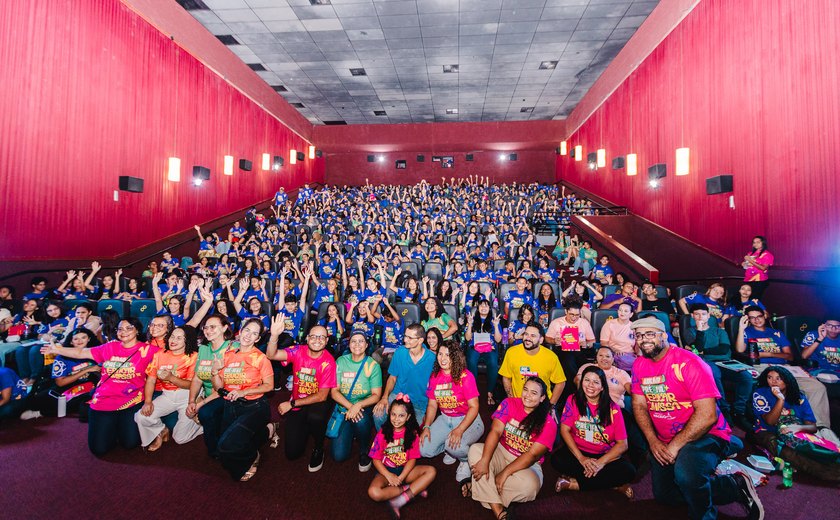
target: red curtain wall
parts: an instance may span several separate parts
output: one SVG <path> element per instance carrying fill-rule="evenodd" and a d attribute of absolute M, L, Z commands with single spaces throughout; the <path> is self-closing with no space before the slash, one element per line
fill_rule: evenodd
<path fill-rule="evenodd" d="M 291 189 L 305 182 L 323 181 L 324 159 L 306 160 L 294 166 L 288 164 L 289 148 L 304 150 L 308 144 L 117 0 L 32 0 L 5 3 L 0 14 L 0 78 L 4 91 L 0 99 L 0 242 L 1 260 L 60 258 L 108 258 L 150 243 L 270 197 L 280 185 Z M 119 203 L 112 200 L 121 174 L 145 179 L 144 194 L 121 192 Z M 254 170 L 223 176 L 223 155 L 253 160 Z M 259 161 L 263 152 L 284 156 L 286 164 L 279 173 L 262 172 Z M 166 166 L 169 155 L 181 158 L 181 183 L 166 181 Z M 193 165 L 210 167 L 211 180 L 199 189 L 191 184 Z"/>
<path fill-rule="evenodd" d="M 734 261 L 749 250 L 752 235 L 765 234 L 780 266 L 824 268 L 840 264 L 840 223 L 837 207 L 840 184 L 836 170 L 840 160 L 840 66 L 835 51 L 840 48 L 840 4 L 834 0 L 795 2 L 788 0 L 709 0 L 701 2 L 595 113 L 569 139 L 570 147 L 582 143 L 585 155 L 603 146 L 607 151 L 608 167 L 594 172 L 569 157 L 557 157 L 557 175 L 613 201 Z M 735 209 L 729 209 L 729 195 L 705 195 L 705 179 L 720 174 L 733 174 Z M 632 152 L 639 154 L 639 175 L 633 178 L 609 167 L 612 158 Z M 667 164 L 668 174 L 657 191 L 648 187 L 647 167 L 659 161 Z M 675 148 L 690 147 L 690 176 L 675 177 Z"/>

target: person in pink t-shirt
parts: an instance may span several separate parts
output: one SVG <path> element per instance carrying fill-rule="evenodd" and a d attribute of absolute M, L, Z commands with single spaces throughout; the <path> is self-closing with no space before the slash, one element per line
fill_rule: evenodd
<path fill-rule="evenodd" d="M 716 505 L 739 502 L 746 508 L 751 518 L 763 518 L 763 508 L 750 477 L 740 473 L 733 475 L 715 475 L 715 469 L 722 460 L 742 447 L 741 441 L 731 442 L 731 430 L 716 405 L 716 399 L 720 397 L 710 369 L 704 361 L 690 351 L 669 345 L 664 323 L 652 316 L 634 321 L 635 340 L 641 354 L 632 367 L 632 399 L 634 416 L 650 447 L 654 497 L 657 501 L 671 505 L 687 504 L 689 519 L 712 519 L 717 517 Z"/>
<path fill-rule="evenodd" d="M 631 320 L 634 312 L 632 306 L 626 303 L 620 303 L 617 310 L 618 317 L 614 319 L 608 319 L 604 324 L 600 332 L 600 345 L 607 346 L 613 351 L 615 358 L 615 365 L 624 370 L 629 370 L 636 358 L 634 335 Z"/>
<path fill-rule="evenodd" d="M 298 459 L 303 455 L 310 435 L 314 438 L 315 444 L 308 467 L 309 472 L 318 472 L 323 465 L 324 455 L 323 449 L 327 425 L 334 405 L 328 399 L 331 389 L 337 387 L 335 359 L 326 350 L 328 335 L 326 328 L 322 326 L 315 326 L 308 332 L 306 345 L 297 345 L 281 350 L 277 349 L 279 336 L 285 331 L 285 317 L 277 315 L 273 318 L 266 355 L 270 359 L 293 364 L 293 385 L 291 398 L 277 406 L 280 414 L 286 416 L 284 445 L 286 457 L 290 460 Z"/>
<path fill-rule="evenodd" d="M 484 434 L 484 424 L 479 415 L 479 393 L 474 375 L 465 368 L 466 362 L 465 355 L 459 344 L 452 340 L 446 340 L 438 349 L 435 363 L 428 385 L 427 395 L 429 399 L 420 440 L 421 453 L 423 457 L 432 458 L 445 451 L 447 456 L 443 459 L 445 463 L 452 463 L 456 460 L 460 462 L 456 472 L 456 479 L 462 486 L 462 493 L 466 496 L 467 490 L 463 488 L 470 485 L 471 473 L 467 459 L 468 449 Z M 442 415 L 437 416 L 438 409 Z"/>
<path fill-rule="evenodd" d="M 521 398 L 511 397 L 504 399 L 494 413 L 492 426 L 484 443 L 476 443 L 471 446 L 468 457 L 472 470 L 471 496 L 486 508 L 491 509 L 497 519 L 506 517 L 509 504 L 534 501 L 544 481 L 541 464 L 556 439 L 557 425 L 549 413 L 552 407 L 547 395 L 547 388 L 544 382 L 536 377 L 528 377 L 524 382 Z"/>
<path fill-rule="evenodd" d="M 421 457 L 419 446 L 419 428 L 412 403 L 408 395 L 399 393 L 388 407 L 389 420 L 385 422 L 373 441 L 369 454 L 377 473 L 368 489 L 368 496 L 375 501 L 382 502 L 387 500 L 393 517 L 400 519 L 400 509 L 417 496 L 426 497 L 428 488 L 436 477 L 435 467 L 424 465 L 417 465 L 416 461 Z"/>
<path fill-rule="evenodd" d="M 100 346 L 80 350 L 62 347 L 54 344 L 42 348 L 43 354 L 55 354 L 76 359 L 91 359 L 101 366 L 101 379 L 90 402 L 91 406 L 88 428 L 88 443 L 90 451 L 97 456 L 103 456 L 119 443 L 123 448 L 132 449 L 141 445 L 141 438 L 133 416 L 142 408 L 146 378 L 146 369 L 160 348 L 145 343 L 140 321 L 133 317 L 126 317 L 119 322 L 117 330 L 117 341 L 112 341 Z"/>
<path fill-rule="evenodd" d="M 767 241 L 765 237 L 758 235 L 753 238 L 751 252 L 744 256 L 744 260 L 741 264 L 745 271 L 744 281 L 748 283 L 752 288 L 752 296 L 757 299 L 761 299 L 765 290 L 769 284 L 769 277 L 768 273 L 769 269 L 774 263 L 774 257 L 772 253 L 767 250 Z"/>
<path fill-rule="evenodd" d="M 555 488 L 557 492 L 572 490 L 616 489 L 630 499 L 635 495 L 629 484 L 635 475 L 635 467 L 622 457 L 628 447 L 627 436 L 621 410 L 612 400 L 607 390 L 608 386 L 606 375 L 600 367 L 590 365 L 582 371 L 580 383 L 574 395 L 569 396 L 561 417 L 560 433 L 566 447 L 556 450 L 551 457 L 551 463 L 562 475 L 557 481 Z"/>

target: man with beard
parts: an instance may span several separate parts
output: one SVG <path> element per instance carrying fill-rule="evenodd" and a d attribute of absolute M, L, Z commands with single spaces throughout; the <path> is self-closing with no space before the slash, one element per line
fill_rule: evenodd
<path fill-rule="evenodd" d="M 499 374 L 502 378 L 504 388 L 508 397 L 521 397 L 525 380 L 529 377 L 538 377 L 543 380 L 546 385 L 552 406 L 556 405 L 562 394 L 565 385 L 566 377 L 556 354 L 549 349 L 542 346 L 543 336 L 542 327 L 537 324 L 526 326 L 523 334 L 522 343 L 511 348 L 506 351 L 502 365 L 499 370 Z"/>
<path fill-rule="evenodd" d="M 746 508 L 750 519 L 763 519 L 763 508 L 750 478 L 740 473 L 732 475 L 715 475 L 715 469 L 724 458 L 736 452 L 742 445 L 737 438 L 731 437 L 731 430 L 715 404 L 720 397 L 710 369 L 696 354 L 669 344 L 664 323 L 653 317 L 647 317 L 633 323 L 636 344 L 642 355 L 634 362 L 632 370 L 632 397 L 634 416 L 650 447 L 654 496 L 657 501 L 670 505 L 687 504 L 689 518 L 709 520 L 717 518 L 717 505 L 739 502 Z"/>

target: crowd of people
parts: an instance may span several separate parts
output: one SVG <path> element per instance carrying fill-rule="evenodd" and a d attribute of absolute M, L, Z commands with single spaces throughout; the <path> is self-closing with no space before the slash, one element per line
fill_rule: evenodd
<path fill-rule="evenodd" d="M 35 277 L 18 313 L 0 307 L 0 359 L 13 358 L 16 369 L 0 368 L 0 418 L 78 413 L 88 424 L 88 449 L 99 457 L 119 446 L 157 451 L 168 439 L 182 445 L 201 436 L 209 454 L 236 480 L 248 481 L 258 473 L 261 447 L 282 445 L 288 461 L 302 458 L 311 437 L 310 473 L 322 469 L 327 448 L 336 463 L 352 459 L 355 442 L 359 472 L 376 472 L 368 491 L 371 500 L 387 503 L 394 515 L 418 496 L 425 498 L 439 471 L 421 460 L 438 458 L 456 466 L 453 477 L 462 494 L 505 519 L 512 504 L 534 500 L 543 485 L 542 463 L 546 460 L 562 475 L 553 486 L 558 493 L 611 488 L 632 500 L 638 471 L 649 464 L 657 501 L 687 506 L 689 518 L 715 518 L 718 504 L 743 503 L 750 518 L 763 518 L 763 507 L 751 479 L 743 473 L 715 474 L 718 464 L 744 447 L 730 426 L 737 426 L 805 471 L 831 476 L 837 469 L 795 447 L 809 441 L 829 451 L 840 443 L 830 426 L 828 387 L 812 375 L 840 375 L 840 318 L 830 318 L 803 339 L 801 356 L 815 365 L 792 374 L 792 348 L 784 335 L 770 327 L 761 298 L 773 260 L 764 237 L 756 237 L 743 263 L 746 280 L 730 301 L 722 284 L 677 300 L 665 289 L 613 270 L 608 255 L 599 255 L 589 242 L 561 230 L 554 244 L 540 245 L 531 226 L 534 215 L 596 214 L 592 203 L 553 185 L 493 185 L 483 177 L 430 185 L 302 188 L 294 201 L 280 188 L 267 216 L 251 209 L 226 232 L 205 233 L 196 225 L 200 244 L 194 261 L 166 253 L 136 278 L 104 272 L 95 261 L 88 273 L 71 271 L 54 290 Z M 147 302 L 154 312 L 137 316 L 97 307 L 97 301 Z M 734 357 L 768 365 L 755 381 L 750 372 L 720 366 Z M 278 406 L 280 421 L 274 423 L 268 397 L 286 387 L 289 394 Z M 728 319 L 739 322 L 734 339 L 723 326 Z M 2 287 L 0 301 L 12 302 L 13 288 Z M 594 316 L 604 310 L 616 312 L 597 325 Z M 728 397 L 723 382 L 735 386 Z"/>

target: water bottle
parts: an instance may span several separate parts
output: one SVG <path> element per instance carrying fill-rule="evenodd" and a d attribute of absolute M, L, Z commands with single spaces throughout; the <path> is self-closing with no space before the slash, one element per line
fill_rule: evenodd
<path fill-rule="evenodd" d="M 66 395 L 60 394 L 57 400 L 57 417 L 62 418 L 66 416 L 66 410 L 67 400 Z"/>
<path fill-rule="evenodd" d="M 783 479 L 782 487 L 785 489 L 790 489 L 793 485 L 793 469 L 789 461 L 785 461 L 782 471 Z"/>
<path fill-rule="evenodd" d="M 751 342 L 749 346 L 749 365 L 754 366 L 760 364 L 760 358 L 759 353 L 758 346 L 756 342 Z"/>
<path fill-rule="evenodd" d="M 509 330 L 507 327 L 502 330 L 502 342 L 505 347 L 508 345 L 509 335 Z"/>

